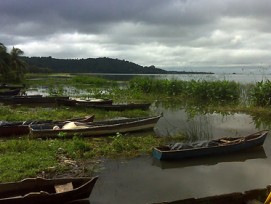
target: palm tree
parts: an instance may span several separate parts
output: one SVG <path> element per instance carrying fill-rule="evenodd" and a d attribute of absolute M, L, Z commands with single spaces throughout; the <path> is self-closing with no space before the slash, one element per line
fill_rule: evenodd
<path fill-rule="evenodd" d="M 24 52 L 18 48 L 13 47 L 10 53 L 10 65 L 12 73 L 14 73 L 15 79 L 17 81 L 21 81 L 23 78 L 26 71 L 26 66 L 27 66 L 25 62 L 20 59 L 19 57 L 24 54 Z"/>
<path fill-rule="evenodd" d="M 5 46 L 1 43 L 0 44 L 0 74 L 1 74 L 3 78 L 4 77 L 8 74 L 9 70 L 10 62 L 10 56 L 8 52 L 7 54 L 7 50 Z"/>

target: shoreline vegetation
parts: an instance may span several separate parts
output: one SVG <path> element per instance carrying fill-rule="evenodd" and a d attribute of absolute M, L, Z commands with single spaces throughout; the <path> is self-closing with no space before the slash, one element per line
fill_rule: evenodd
<path fill-rule="evenodd" d="M 185 109 L 192 117 L 197 114 L 220 113 L 224 114 L 245 113 L 253 116 L 256 125 L 269 127 L 271 120 L 270 100 L 271 94 L 271 81 L 259 82 L 255 84 L 240 85 L 239 83 L 227 81 L 195 81 L 159 80 L 146 77 L 136 77 L 126 82 L 120 83 L 99 77 L 74 75 L 67 77 L 52 77 L 46 74 L 27 74 L 24 82 L 27 88 L 35 91 L 45 86 L 49 95 L 71 96 L 85 98 L 89 97 L 98 98 L 110 98 L 119 103 L 144 101 L 149 102 L 162 103 L 164 107 L 180 109 Z M 101 170 L 104 159 L 129 158 L 150 154 L 152 147 L 172 141 L 179 141 L 185 139 L 186 135 L 182 134 L 170 137 L 159 137 L 150 132 L 146 134 L 126 135 L 118 134 L 102 138 L 82 138 L 76 135 L 71 139 L 60 138 L 44 140 L 32 139 L 27 136 L 10 139 L 1 138 L 0 145 L 0 182 L 19 180 L 26 177 L 42 176 L 47 178 L 60 177 L 66 175 L 81 176 L 95 174 Z M 154 114 L 152 110 L 145 111 L 137 110 L 120 112 L 71 107 L 49 107 L 13 106 L 3 105 L 0 110 L 0 120 L 14 121 L 40 119 L 62 120 L 67 118 L 80 117 L 90 114 L 95 114 L 95 118 L 100 120 L 118 117 L 136 117 Z"/>

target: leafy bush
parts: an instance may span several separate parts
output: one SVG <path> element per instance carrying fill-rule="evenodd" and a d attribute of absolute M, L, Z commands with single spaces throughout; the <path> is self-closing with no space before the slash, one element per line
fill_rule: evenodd
<path fill-rule="evenodd" d="M 267 106 L 271 105 L 271 81 L 267 80 L 267 81 L 263 82 L 265 81 L 257 82 L 256 84 L 252 89 L 250 93 L 250 98 L 253 104 L 259 106 Z"/>

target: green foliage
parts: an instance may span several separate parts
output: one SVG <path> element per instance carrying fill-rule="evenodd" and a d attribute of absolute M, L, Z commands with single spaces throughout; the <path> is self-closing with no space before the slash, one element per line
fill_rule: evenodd
<path fill-rule="evenodd" d="M 257 82 L 255 86 L 251 89 L 250 98 L 254 105 L 259 106 L 270 106 L 271 104 L 271 81 L 268 80 L 266 81 Z"/>
<path fill-rule="evenodd" d="M 221 102 L 219 103 L 227 102 L 238 101 L 240 94 L 240 86 L 238 83 L 231 81 L 207 81 L 203 80 L 203 81 L 197 80 L 199 81 L 193 80 L 189 81 L 173 80 L 161 80 L 153 79 L 149 77 L 143 78 L 135 78 L 129 82 L 130 88 L 145 93 L 154 93 L 165 94 L 169 96 L 180 96 L 201 101 L 202 102 Z"/>
<path fill-rule="evenodd" d="M 14 46 L 10 52 L 11 53 L 7 53 L 7 50 L 5 46 L 1 43 L 0 44 L 0 74 L 1 76 L 0 80 L 4 82 L 22 82 L 24 79 L 24 75 L 26 71 L 26 63 L 22 60 L 20 58 L 21 55 L 23 55 L 23 51 L 17 48 L 14 48 Z"/>

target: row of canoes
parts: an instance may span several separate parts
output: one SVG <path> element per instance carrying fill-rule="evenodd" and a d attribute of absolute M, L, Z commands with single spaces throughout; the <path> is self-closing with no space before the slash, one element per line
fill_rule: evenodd
<path fill-rule="evenodd" d="M 0 203 L 8 204 L 19 203 L 17 204 L 30 203 L 63 203 L 77 199 L 81 199 L 88 198 L 98 177 L 93 178 L 61 179 L 48 180 L 40 179 L 28 179 L 21 182 L 0 184 Z M 199 147 L 198 144 L 190 145 L 192 147 L 189 147 L 178 144 L 171 144 L 167 146 L 163 146 L 163 151 L 177 151 L 179 157 L 171 157 L 168 159 L 184 159 L 194 157 L 226 154 L 260 146 L 262 145 L 267 135 L 268 131 L 261 131 L 244 137 L 232 138 L 222 138 L 217 140 L 213 140 L 203 146 Z M 215 196 L 211 196 L 203 198 L 191 198 L 174 201 L 161 202 L 160 204 L 164 203 L 173 204 L 184 204 L 193 203 L 197 204 L 212 203 L 210 204 L 219 203 L 224 204 L 229 203 L 236 204 L 247 203 L 252 200 L 256 199 L 260 201 L 269 200 L 271 196 L 268 196 L 270 191 L 266 189 L 257 189 L 241 193 L 234 193 Z M 58 123 L 54 123 L 54 125 L 63 125 L 62 120 Z M 45 124 L 36 124 L 33 126 L 42 126 Z M 112 125 L 115 122 L 108 122 Z M 80 125 L 87 123 L 77 123 Z M 46 138 L 49 135 L 45 135 Z M 181 150 L 183 154 L 180 153 Z"/>
<path fill-rule="evenodd" d="M 45 104 L 49 105 L 56 104 L 60 106 L 86 107 L 97 109 L 101 109 L 111 111 L 120 111 L 138 109 L 146 110 L 150 108 L 151 103 L 133 103 L 117 104 L 113 104 L 113 100 L 109 99 L 98 99 L 94 98 L 82 100 L 83 99 L 73 99 L 67 96 L 51 96 L 33 95 L 25 96 L 13 95 L 7 96 L 9 95 L 4 95 L 4 96 L 0 94 L 0 102 L 4 103 L 5 104 L 12 104 L 33 105 L 38 105 Z M 17 91 L 15 90 L 11 90 L 11 92 Z"/>
<path fill-rule="evenodd" d="M 93 122 L 94 116 L 83 118 L 72 119 L 63 121 L 38 121 L 16 122 L 8 122 L 2 121 L 0 124 L 0 135 L 5 137 L 22 135 L 27 134 L 34 138 L 53 138 L 58 137 L 61 135 L 65 135 L 65 137 L 73 137 L 74 135 L 78 135 L 86 137 L 93 137 L 114 134 L 149 130 L 153 129 L 156 124 L 163 115 L 156 115 L 158 116 L 132 118 L 116 119 L 101 121 Z"/>
<path fill-rule="evenodd" d="M 31 95 L 24 95 L 20 94 L 22 89 L 26 86 L 17 86 L 13 85 L 1 84 L 0 87 L 0 103 L 11 104 L 17 104 L 38 105 L 43 104 L 49 105 L 56 104 L 62 106 L 70 106 L 89 107 L 97 109 L 101 109 L 110 111 L 120 111 L 138 109 L 146 110 L 150 108 L 151 103 L 133 103 L 117 104 L 113 104 L 113 99 L 99 99 L 95 98 L 83 99 L 79 99 L 71 98 L 67 96 L 53 96 Z"/>

